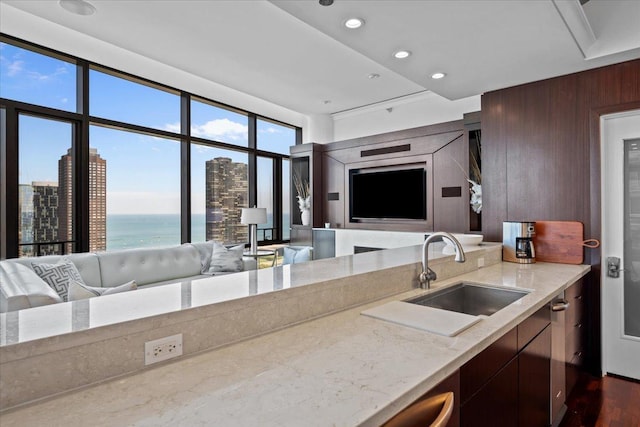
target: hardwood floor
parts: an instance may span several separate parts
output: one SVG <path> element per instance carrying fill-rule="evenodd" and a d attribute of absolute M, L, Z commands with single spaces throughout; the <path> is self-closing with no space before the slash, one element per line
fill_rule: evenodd
<path fill-rule="evenodd" d="M 568 409 L 560 427 L 640 427 L 640 383 L 611 376 L 601 378 L 589 376 L 582 379 L 577 385 L 567 403 Z"/>

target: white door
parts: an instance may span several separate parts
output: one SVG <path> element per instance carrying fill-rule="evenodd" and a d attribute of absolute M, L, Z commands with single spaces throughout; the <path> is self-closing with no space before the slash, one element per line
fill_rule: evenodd
<path fill-rule="evenodd" d="M 615 374 L 640 380 L 640 109 L 629 112 L 608 115 L 601 118 L 602 176 L 602 318 L 603 372 Z M 608 275 L 608 257 L 620 258 L 620 270 L 618 279 Z"/>

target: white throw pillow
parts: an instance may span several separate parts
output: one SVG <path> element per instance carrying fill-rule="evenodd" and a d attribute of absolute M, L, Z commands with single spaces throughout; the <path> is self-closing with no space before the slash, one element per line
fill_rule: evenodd
<path fill-rule="evenodd" d="M 213 242 L 213 249 L 208 270 L 203 273 L 206 274 L 214 274 L 220 272 L 236 272 L 243 271 L 243 259 L 244 245 L 238 245 L 231 248 L 227 248 L 220 244 Z"/>
<path fill-rule="evenodd" d="M 85 283 L 75 265 L 66 258 L 62 258 L 57 264 L 38 263 L 32 262 L 33 269 L 38 275 L 42 279 L 53 289 L 56 291 L 63 301 L 67 301 L 68 293 L 68 288 L 71 281 L 77 281 L 83 284 Z"/>
<path fill-rule="evenodd" d="M 201 262 L 201 274 L 206 274 L 209 269 L 210 265 L 211 257 L 213 250 L 213 246 L 214 242 L 212 240 L 206 242 L 202 245 L 201 243 L 194 245 L 198 251 L 200 256 Z"/>
<path fill-rule="evenodd" d="M 24 308 L 28 308 L 23 301 L 23 296 L 27 298 L 29 307 L 34 307 L 62 302 L 62 298 L 28 266 L 17 262 L 3 261 L 0 264 L 0 312 L 12 311 Z"/>
<path fill-rule="evenodd" d="M 99 287 L 92 287 L 77 281 L 71 281 L 68 290 L 68 301 L 74 301 L 91 298 L 98 296 L 108 295 L 113 294 L 130 291 L 137 289 L 137 284 L 135 280 L 131 281 L 115 287 L 109 287 L 105 288 Z"/>

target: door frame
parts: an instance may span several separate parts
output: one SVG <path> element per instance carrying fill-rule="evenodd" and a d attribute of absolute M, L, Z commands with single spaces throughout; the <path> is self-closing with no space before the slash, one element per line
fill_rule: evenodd
<path fill-rule="evenodd" d="M 602 235 L 601 196 L 602 173 L 601 168 L 601 154 L 602 146 L 600 125 L 602 116 L 640 109 L 640 101 L 607 105 L 591 109 L 589 114 L 590 180 L 590 227 L 586 231 L 591 238 L 600 240 Z M 601 376 L 603 371 L 602 361 L 601 296 L 601 252 L 597 250 L 586 251 L 586 261 L 592 266 L 587 288 L 588 300 L 587 310 L 589 310 L 588 323 L 588 335 L 587 339 L 588 351 L 586 363 L 587 369 L 594 374 Z"/>
<path fill-rule="evenodd" d="M 627 350 L 636 353 L 640 342 L 640 337 L 624 334 L 624 309 L 617 314 L 615 310 L 614 301 L 620 299 L 620 303 L 624 297 L 625 280 L 624 275 L 618 279 L 608 279 L 605 275 L 606 267 L 602 265 L 600 279 L 602 284 L 601 303 L 602 316 L 601 321 L 601 328 L 606 334 L 602 336 L 601 356 L 602 364 L 602 375 L 610 373 L 622 375 L 633 372 L 637 375 L 637 371 L 629 366 L 629 358 L 620 356 L 618 352 L 626 353 Z M 618 139 L 620 136 L 619 127 L 614 127 L 613 121 L 630 118 L 637 124 L 640 120 L 640 108 L 600 116 L 601 138 L 603 140 L 601 156 L 607 155 L 608 160 L 602 164 L 602 171 L 603 191 L 606 178 L 609 186 L 621 179 L 616 173 L 617 163 L 623 160 L 616 157 L 624 151 L 624 147 L 616 147 L 621 141 L 624 145 L 629 138 Z M 620 207 L 620 211 L 603 205 L 601 213 L 603 230 L 607 227 L 617 227 L 615 218 L 618 214 L 622 216 L 625 210 L 626 203 L 620 206 L 618 197 L 624 197 L 622 189 L 619 189 L 620 193 L 616 193 L 614 207 Z M 613 239 L 604 239 L 601 246 L 603 259 L 609 256 L 622 256 L 622 267 L 625 268 L 628 255 L 625 251 L 626 243 L 619 248 Z M 606 139 L 611 133 L 617 129 L 613 139 Z M 617 233 L 622 231 L 616 228 L 610 231 Z M 637 141 L 640 135 L 635 135 L 632 140 Z M 616 151 L 613 157 L 611 149 Z M 614 245 L 615 249 L 609 245 Z"/>

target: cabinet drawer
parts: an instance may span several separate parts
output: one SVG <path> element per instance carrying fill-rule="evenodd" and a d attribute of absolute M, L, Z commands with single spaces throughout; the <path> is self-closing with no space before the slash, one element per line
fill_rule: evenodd
<path fill-rule="evenodd" d="M 461 404 L 465 402 L 475 393 L 494 375 L 513 358 L 517 355 L 517 327 L 507 333 L 502 337 L 461 367 L 460 372 L 461 377 L 460 380 Z"/>
<path fill-rule="evenodd" d="M 565 290 L 565 298 L 569 305 L 566 311 L 566 320 L 569 325 L 573 325 L 577 323 L 581 320 L 584 313 L 584 305 L 586 297 L 586 291 L 584 279 L 581 279 Z"/>
<path fill-rule="evenodd" d="M 579 296 L 584 295 L 585 286 L 585 282 L 583 278 L 581 278 L 572 285 L 568 287 L 565 291 L 565 296 L 567 299 L 571 299 L 571 300 Z"/>
<path fill-rule="evenodd" d="M 578 380 L 580 371 L 581 371 L 584 360 L 584 352 L 578 352 L 573 358 L 567 359 L 568 361 L 566 364 L 566 394 L 568 397 L 571 393 Z"/>
<path fill-rule="evenodd" d="M 574 358 L 576 354 L 584 352 L 585 346 L 585 327 L 580 327 L 578 328 L 572 328 L 572 331 L 567 335 L 565 343 L 565 360 L 569 361 Z"/>
<path fill-rule="evenodd" d="M 547 304 L 517 326 L 518 333 L 517 346 L 518 351 L 520 351 L 547 326 L 550 324 L 550 306 Z"/>
<path fill-rule="evenodd" d="M 575 327 L 584 327 L 585 319 L 585 315 L 584 304 L 580 301 L 575 300 L 570 302 L 570 307 L 566 310 L 565 319 L 565 323 L 567 332 L 568 334 L 569 330 Z"/>
<path fill-rule="evenodd" d="M 460 407 L 461 426 L 466 427 L 477 427 L 496 426 L 505 427 L 518 425 L 518 359 L 514 358 L 501 370 L 469 400 Z"/>

